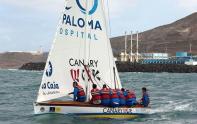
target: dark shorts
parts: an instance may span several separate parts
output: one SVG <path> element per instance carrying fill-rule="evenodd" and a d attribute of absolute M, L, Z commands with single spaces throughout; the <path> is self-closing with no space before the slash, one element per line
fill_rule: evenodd
<path fill-rule="evenodd" d="M 85 102 L 86 101 L 86 97 L 85 96 L 83 97 L 78 97 L 76 101 L 81 102 Z"/>

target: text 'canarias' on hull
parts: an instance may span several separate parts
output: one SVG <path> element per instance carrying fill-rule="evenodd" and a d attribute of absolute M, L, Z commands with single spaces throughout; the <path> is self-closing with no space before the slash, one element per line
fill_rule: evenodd
<path fill-rule="evenodd" d="M 146 108 L 138 107 L 130 108 L 126 107 L 118 108 L 110 108 L 101 106 L 97 106 L 86 103 L 82 103 L 66 101 L 62 102 L 58 101 L 54 102 L 48 102 L 55 100 L 67 97 L 71 97 L 67 94 L 73 91 L 72 83 L 75 81 L 79 83 L 83 88 L 86 92 L 87 99 L 91 99 L 90 91 L 92 88 L 92 82 L 97 84 L 98 88 L 101 88 L 104 83 L 110 88 L 114 89 L 118 89 L 122 88 L 122 87 L 115 63 L 113 57 L 112 50 L 108 35 L 107 26 L 108 23 L 106 19 L 105 12 L 104 0 L 67 0 L 64 7 L 59 23 L 52 47 L 49 54 L 44 72 L 37 99 L 34 105 L 35 114 L 57 113 L 64 114 L 74 114 L 86 117 L 109 118 L 127 118 L 131 117 L 133 118 L 143 114 L 147 113 L 148 109 Z"/>

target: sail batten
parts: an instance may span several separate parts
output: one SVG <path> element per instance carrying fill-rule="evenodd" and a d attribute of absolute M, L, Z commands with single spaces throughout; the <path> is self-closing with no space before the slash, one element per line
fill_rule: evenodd
<path fill-rule="evenodd" d="M 47 60 L 41 84 L 38 95 L 37 102 L 46 101 L 66 96 L 73 90 L 72 83 L 76 80 L 85 90 L 86 88 L 89 95 L 92 83 L 91 80 L 95 82 L 100 87 L 104 84 L 108 85 L 111 88 L 115 88 L 115 82 L 118 88 L 121 88 L 121 85 L 118 73 L 112 73 L 117 71 L 113 56 L 112 50 L 107 31 L 107 25 L 103 7 L 102 0 L 71 0 L 66 2 L 61 18 L 54 40 L 49 56 Z M 87 64 L 87 70 L 84 68 Z M 116 81 L 115 81 L 114 77 L 116 77 Z"/>

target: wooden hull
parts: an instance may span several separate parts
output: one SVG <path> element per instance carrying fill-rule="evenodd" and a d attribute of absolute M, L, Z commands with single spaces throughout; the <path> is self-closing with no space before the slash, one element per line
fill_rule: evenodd
<path fill-rule="evenodd" d="M 132 107 L 120 107 L 116 108 L 106 107 L 99 105 L 94 105 L 87 103 L 83 103 L 75 102 L 69 101 L 71 102 L 54 102 L 36 103 L 34 105 L 34 110 L 35 114 L 48 114 L 53 113 L 62 114 L 75 115 L 80 117 L 89 118 L 107 118 L 126 119 L 131 119 L 139 117 L 150 113 L 150 108 L 145 108 L 140 106 Z"/>

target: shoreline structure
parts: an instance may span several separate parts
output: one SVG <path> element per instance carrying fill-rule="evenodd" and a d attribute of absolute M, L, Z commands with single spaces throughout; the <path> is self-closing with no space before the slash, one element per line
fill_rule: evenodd
<path fill-rule="evenodd" d="M 181 64 L 141 64 L 137 63 L 121 62 L 116 62 L 117 68 L 119 72 L 151 72 L 149 73 L 153 72 L 160 73 L 164 72 L 175 73 L 197 73 L 197 66 L 192 66 Z M 45 64 L 44 62 L 39 62 L 37 63 L 27 63 L 23 65 L 18 69 L 23 70 L 36 70 L 41 71 L 39 70 L 44 70 Z"/>

